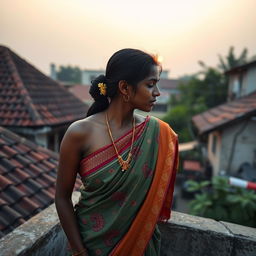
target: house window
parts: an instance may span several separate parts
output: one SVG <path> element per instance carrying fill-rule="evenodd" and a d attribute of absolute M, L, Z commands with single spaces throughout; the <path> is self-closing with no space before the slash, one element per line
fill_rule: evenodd
<path fill-rule="evenodd" d="M 53 150 L 54 152 L 55 146 L 55 138 L 54 133 L 50 133 L 52 134 L 48 134 L 47 141 L 48 149 Z"/>
<path fill-rule="evenodd" d="M 214 153 L 216 153 L 217 145 L 217 136 L 216 135 L 212 135 L 212 153 L 216 154 Z"/>

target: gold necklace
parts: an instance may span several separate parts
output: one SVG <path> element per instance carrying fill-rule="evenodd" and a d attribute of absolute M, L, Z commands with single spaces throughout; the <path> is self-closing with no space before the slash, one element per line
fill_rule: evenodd
<path fill-rule="evenodd" d="M 132 150 L 134 141 L 135 129 L 135 118 L 133 118 L 133 129 L 132 140 L 130 150 L 128 154 L 128 156 L 126 160 L 123 160 L 122 156 L 119 154 L 115 144 L 114 141 L 110 128 L 108 118 L 107 111 L 106 113 L 106 123 L 108 130 L 108 132 L 112 142 L 114 148 L 117 156 L 118 158 L 119 163 L 122 169 L 122 171 L 128 170 L 130 166 L 130 162 L 132 157 Z"/>

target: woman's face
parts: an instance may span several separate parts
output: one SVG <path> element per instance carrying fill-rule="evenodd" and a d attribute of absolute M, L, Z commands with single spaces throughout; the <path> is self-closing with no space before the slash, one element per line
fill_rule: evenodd
<path fill-rule="evenodd" d="M 130 104 L 136 109 L 137 109 L 148 112 L 152 110 L 153 106 L 155 105 L 156 99 L 160 94 L 157 84 L 160 78 L 160 67 L 156 65 L 152 65 L 151 71 L 148 77 L 138 83 L 137 86 L 136 90 L 133 94 L 130 99 Z"/>

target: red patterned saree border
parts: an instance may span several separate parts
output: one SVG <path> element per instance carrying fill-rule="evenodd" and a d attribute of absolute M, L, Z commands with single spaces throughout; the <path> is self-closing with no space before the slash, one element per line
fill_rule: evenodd
<path fill-rule="evenodd" d="M 116 158 L 116 153 L 113 147 L 112 143 L 111 143 L 97 150 L 81 160 L 80 164 L 79 173 L 81 177 L 85 177 L 95 172 L 100 169 L 105 165 L 111 162 L 112 161 Z M 132 129 L 126 133 L 115 141 L 115 143 L 118 149 L 120 154 L 121 154 L 130 147 L 131 143 Z M 134 143 L 138 140 L 145 129 L 146 126 L 151 117 L 147 116 L 144 122 L 143 122 L 139 124 L 135 127 L 135 136 Z"/>

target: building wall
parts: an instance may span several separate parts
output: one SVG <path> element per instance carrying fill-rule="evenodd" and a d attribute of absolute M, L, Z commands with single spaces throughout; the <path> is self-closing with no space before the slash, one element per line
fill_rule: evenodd
<path fill-rule="evenodd" d="M 249 69 L 248 70 L 245 74 L 242 86 L 242 95 L 247 95 L 256 90 L 256 66 Z"/>
<path fill-rule="evenodd" d="M 43 147 L 47 148 L 48 145 L 47 140 L 47 134 L 45 133 L 39 133 L 41 134 L 36 134 L 35 137 L 35 143 Z"/>
<path fill-rule="evenodd" d="M 169 70 L 162 70 L 161 74 L 161 78 L 163 78 L 168 79 L 169 77 Z"/>
<path fill-rule="evenodd" d="M 220 132 L 216 131 L 214 131 L 208 135 L 208 146 L 207 148 L 208 158 L 213 168 L 213 175 L 218 175 L 219 170 L 220 170 L 219 166 L 221 149 L 221 145 L 222 141 L 221 140 L 221 136 Z"/>
<path fill-rule="evenodd" d="M 103 70 L 83 70 L 82 73 L 82 84 L 89 85 L 90 85 L 92 80 L 96 78 L 96 77 L 105 73 L 105 71 Z"/>
<path fill-rule="evenodd" d="M 55 152 L 59 152 L 60 144 L 63 136 L 66 130 L 67 129 L 63 127 L 62 129 L 52 131 L 48 133 L 44 133 L 36 134 L 35 139 L 35 143 L 41 146 L 49 149 Z"/>
<path fill-rule="evenodd" d="M 226 128 L 222 132 L 222 143 L 221 148 L 220 161 L 219 166 L 220 170 L 224 170 L 231 174 L 237 172 L 241 164 L 245 162 L 252 164 L 255 156 L 256 148 L 256 137 L 255 133 L 256 129 L 256 121 L 249 120 L 247 124 L 245 121 L 240 123 L 236 125 L 230 126 Z M 232 152 L 233 150 L 233 155 L 231 163 L 229 164 Z M 236 141 L 235 138 L 236 134 L 238 134 Z"/>
<path fill-rule="evenodd" d="M 228 95 L 228 100 L 232 100 L 249 94 L 256 90 L 256 66 L 251 66 L 248 70 L 244 70 L 236 73 L 229 76 Z"/>

